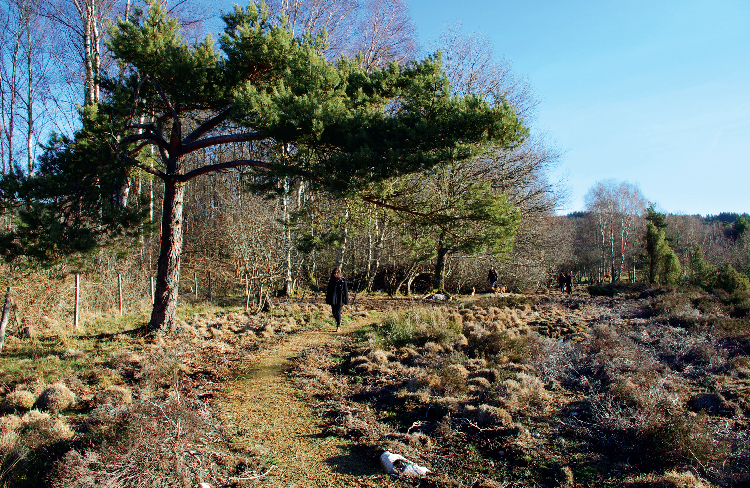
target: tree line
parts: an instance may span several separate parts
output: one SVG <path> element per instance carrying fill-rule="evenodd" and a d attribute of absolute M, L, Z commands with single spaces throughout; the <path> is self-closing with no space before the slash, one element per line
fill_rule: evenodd
<path fill-rule="evenodd" d="M 750 235 L 748 231 L 748 214 L 725 213 L 718 216 L 680 215 L 660 212 L 642 194 L 637 186 L 626 182 L 607 180 L 599 182 L 590 189 L 585 198 L 586 210 L 563 217 L 571 235 L 572 248 L 565 264 L 589 281 L 597 283 L 620 281 L 694 285 L 711 290 L 720 286 L 716 283 L 734 280 L 746 281 L 750 270 Z M 741 285 L 725 285 L 731 291 Z"/>

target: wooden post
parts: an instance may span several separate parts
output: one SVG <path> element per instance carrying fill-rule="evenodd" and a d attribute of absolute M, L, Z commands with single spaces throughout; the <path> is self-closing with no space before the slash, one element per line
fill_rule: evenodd
<path fill-rule="evenodd" d="M 122 282 L 122 277 L 120 273 L 118 273 L 118 286 L 119 308 L 119 314 L 122 318 L 123 312 L 123 303 Z"/>
<path fill-rule="evenodd" d="M 2 313 L 2 317 L 0 320 L 0 354 L 3 348 L 4 342 L 5 331 L 7 324 L 9 320 L 11 307 L 11 287 L 8 287 L 5 299 L 5 301 Z"/>
<path fill-rule="evenodd" d="M 150 289 L 151 301 L 152 307 L 155 303 L 155 299 L 154 282 L 154 276 L 150 277 Z"/>
<path fill-rule="evenodd" d="M 250 294 L 249 283 L 249 278 L 246 274 L 245 276 L 246 286 L 245 294 L 246 292 L 246 302 L 245 311 L 247 312 L 249 309 Z"/>
<path fill-rule="evenodd" d="M 80 275 L 76 273 L 75 278 L 75 298 L 74 321 L 74 326 L 77 330 L 79 323 L 79 307 L 80 285 Z"/>
<path fill-rule="evenodd" d="M 209 303 L 212 299 L 212 278 L 210 270 L 208 273 L 208 293 L 207 297 L 209 301 Z"/>
<path fill-rule="evenodd" d="M 199 298 L 198 283 L 197 272 L 194 272 L 194 286 L 195 298 L 197 299 Z"/>

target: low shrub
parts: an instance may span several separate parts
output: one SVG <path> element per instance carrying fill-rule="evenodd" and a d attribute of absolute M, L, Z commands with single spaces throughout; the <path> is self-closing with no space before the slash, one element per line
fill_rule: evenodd
<path fill-rule="evenodd" d="M 620 289 L 617 285 L 609 284 L 595 284 L 587 286 L 587 290 L 590 296 L 605 296 L 612 297 L 620 293 Z"/>
<path fill-rule="evenodd" d="M 717 278 L 717 287 L 731 294 L 738 291 L 746 291 L 750 290 L 750 281 L 747 276 L 734 270 L 731 265 L 727 263 L 719 268 Z"/>
<path fill-rule="evenodd" d="M 127 410 L 115 410 L 102 412 L 100 422 L 110 422 L 114 427 L 102 441 L 107 449 L 98 450 L 70 451 L 58 462 L 52 487 L 57 488 L 100 486 L 132 486 L 122 480 L 133 480 L 133 485 L 145 488 L 172 486 L 195 486 L 198 480 L 205 480 L 217 485 L 224 473 L 216 472 L 217 465 L 213 463 L 202 463 L 196 455 L 212 436 L 217 435 L 217 429 L 205 405 L 173 395 L 162 401 L 154 400 L 132 404 Z"/>
<path fill-rule="evenodd" d="M 739 291 L 735 291 L 732 295 L 730 300 L 733 307 L 731 311 L 731 316 L 737 318 L 746 318 L 750 313 L 750 291 L 746 290 Z"/>

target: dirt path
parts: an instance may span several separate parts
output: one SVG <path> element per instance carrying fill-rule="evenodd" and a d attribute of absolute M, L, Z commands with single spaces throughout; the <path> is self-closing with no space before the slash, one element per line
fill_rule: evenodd
<path fill-rule="evenodd" d="M 232 383 L 231 390 L 218 399 L 219 414 L 233 442 L 266 455 L 273 466 L 268 475 L 248 483 L 246 486 L 289 488 L 372 486 L 373 476 L 378 474 L 371 461 L 350 453 L 345 440 L 323 436 L 320 420 L 306 404 L 284 373 L 291 360 L 305 350 L 329 342 L 340 340 L 341 334 L 347 334 L 365 325 L 366 321 L 352 321 L 338 335 L 333 329 L 305 331 L 292 335 L 282 342 L 259 354 L 258 361 L 250 366 L 245 377 Z"/>

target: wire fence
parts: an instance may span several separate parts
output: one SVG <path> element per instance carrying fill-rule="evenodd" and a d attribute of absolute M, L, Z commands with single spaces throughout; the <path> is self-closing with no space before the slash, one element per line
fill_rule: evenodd
<path fill-rule="evenodd" d="M 6 270 L 0 277 L 0 286 L 4 292 L 9 286 L 12 300 L 12 310 L 8 328 L 10 334 L 27 336 L 60 333 L 73 330 L 102 316 L 143 315 L 150 313 L 153 302 L 155 271 L 139 271 L 131 269 L 124 272 L 109 271 L 93 273 L 52 272 L 48 271 L 23 274 Z M 185 269 L 181 274 L 179 293 L 179 302 L 211 302 L 223 305 L 254 306 L 260 299 L 260 293 L 264 284 L 258 279 L 249 278 L 220 270 L 214 271 Z M 266 284 L 265 293 L 270 291 Z"/>

